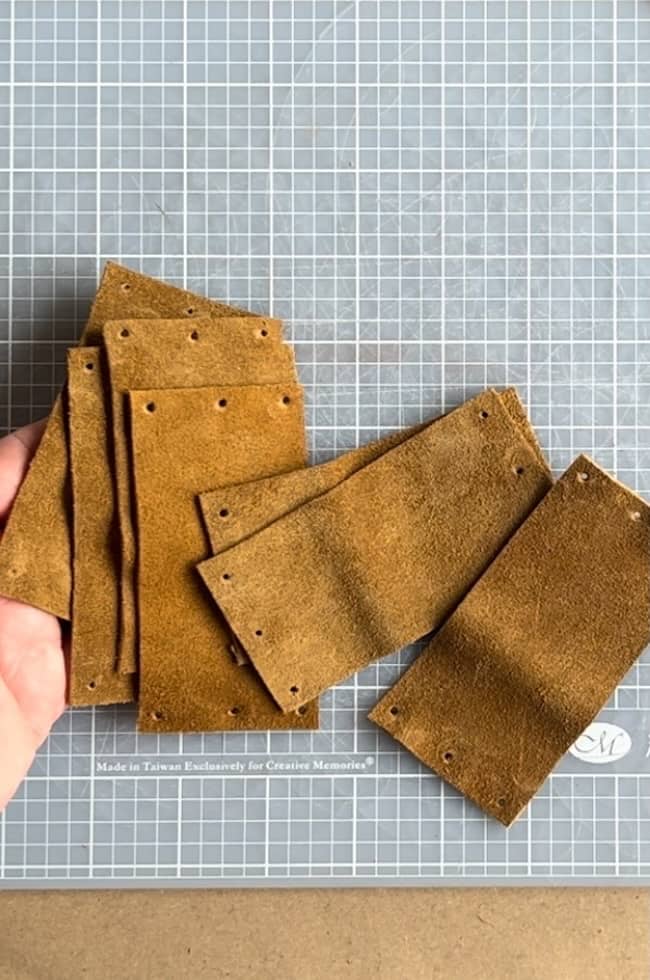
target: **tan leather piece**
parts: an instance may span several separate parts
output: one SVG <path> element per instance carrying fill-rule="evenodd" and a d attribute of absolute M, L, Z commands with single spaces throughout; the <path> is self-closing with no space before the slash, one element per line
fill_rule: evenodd
<path fill-rule="evenodd" d="M 511 824 L 537 791 L 557 762 L 593 719 L 650 639 L 650 506 L 583 456 L 571 466 L 497 557 L 415 663 L 375 707 L 369 716 L 427 765 L 503 824 Z"/>
<path fill-rule="evenodd" d="M 510 387 L 499 391 L 499 396 L 504 406 L 523 438 L 527 441 L 534 452 L 540 466 L 551 476 L 551 469 L 539 442 L 535 431 L 527 414 L 526 409 L 515 387 Z"/>
<path fill-rule="evenodd" d="M 362 446 L 325 463 L 254 481 L 227 486 L 201 494 L 199 500 L 204 523 L 209 537 L 212 554 L 218 554 L 265 528 L 298 507 L 336 486 L 349 476 L 423 428 L 418 425 Z"/>
<path fill-rule="evenodd" d="M 319 495 L 329 490 L 390 449 L 402 443 L 437 419 L 390 434 L 383 439 L 371 442 L 323 464 L 252 482 L 227 487 L 200 495 L 199 500 L 205 525 L 209 536 L 212 554 L 217 554 L 266 527 L 274 521 Z M 550 476 L 549 468 L 516 389 L 510 388 L 498 393 L 504 406 Z M 232 653 L 238 663 L 248 663 L 250 658 L 233 635 Z"/>
<path fill-rule="evenodd" d="M 106 322 L 102 332 L 110 374 L 117 517 L 121 545 L 120 576 L 120 625 L 117 664 L 121 672 L 132 673 L 137 670 L 137 633 L 135 587 L 135 537 L 132 524 L 131 486 L 126 411 L 126 392 L 133 389 L 194 387 L 216 384 L 239 385 L 297 381 L 293 350 L 282 343 L 282 326 L 280 321 L 254 317 L 224 317 L 164 320 L 140 320 L 124 319 Z"/>
<path fill-rule="evenodd" d="M 195 566 L 209 551 L 195 496 L 210 486 L 252 479 L 304 465 L 305 449 L 302 388 L 294 384 L 205 388 L 135 392 L 129 394 L 137 509 L 138 591 L 140 634 L 140 658 L 139 729 L 146 731 L 245 730 L 284 728 L 312 728 L 318 725 L 318 705 L 310 704 L 303 713 L 284 714 L 279 711 L 252 669 L 236 664 L 230 652 L 230 635 L 196 573 Z"/>
<path fill-rule="evenodd" d="M 70 619 L 72 550 L 67 438 L 63 406 L 60 395 L 55 402 L 43 437 L 15 501 L 0 543 L 0 594 L 40 608 L 63 619 Z M 125 316 L 151 318 L 204 314 L 212 316 L 252 315 L 245 311 L 206 299 L 110 262 L 106 266 L 80 344 L 98 344 L 100 328 L 105 321 Z"/>
<path fill-rule="evenodd" d="M 371 662 L 420 637 L 441 624 L 551 485 L 549 474 L 512 421 L 496 392 L 486 392 L 408 439 L 336 486 L 244 541 L 198 566 L 204 581 L 276 702 L 288 712 Z"/>
<path fill-rule="evenodd" d="M 69 534 L 67 522 L 62 536 L 60 521 L 61 510 L 68 505 L 66 481 L 67 468 L 67 446 L 64 415 L 59 399 L 57 400 L 14 503 L 0 541 L 0 594 L 37 607 L 66 619 L 70 619 L 71 560 Z M 59 453 L 63 445 L 66 455 L 61 467 Z"/>
<path fill-rule="evenodd" d="M 210 539 L 212 553 L 216 554 L 252 535 L 301 505 L 329 490 L 357 471 L 437 420 L 437 419 L 408 428 L 362 446 L 325 463 L 278 476 L 236 486 L 231 486 L 199 495 L 204 522 Z M 547 463 L 516 390 L 512 388 L 497 392 L 498 396 L 524 437 L 535 452 L 542 467 L 550 474 Z"/>
<path fill-rule="evenodd" d="M 104 406 L 105 391 L 100 348 L 87 347 L 68 350 L 68 423 L 73 506 L 73 576 L 74 580 L 69 685 L 69 700 L 72 705 L 108 704 L 132 701 L 134 697 L 134 678 L 118 674 L 115 668 L 115 647 L 118 624 L 119 598 L 115 567 L 115 541 L 112 534 L 113 496 L 108 425 Z"/>
<path fill-rule="evenodd" d="M 126 317 L 134 319 L 189 318 L 203 316 L 211 317 L 256 316 L 249 311 L 202 296 L 145 275 L 113 262 L 106 262 L 99 290 L 93 304 L 83 338 L 84 343 L 95 344 L 101 341 L 101 329 L 106 322 Z"/>

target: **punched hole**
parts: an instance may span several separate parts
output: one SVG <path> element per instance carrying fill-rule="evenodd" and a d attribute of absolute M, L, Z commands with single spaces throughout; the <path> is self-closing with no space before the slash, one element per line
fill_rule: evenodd
<path fill-rule="evenodd" d="M 454 757 L 453 752 L 449 751 L 445 751 L 443 755 L 443 760 L 448 763 L 452 761 Z"/>
<path fill-rule="evenodd" d="M 88 682 L 87 686 L 89 690 L 94 690 L 96 687 L 96 680 L 92 680 Z"/>
<path fill-rule="evenodd" d="M 237 706 L 233 706 L 228 710 L 228 714 L 231 716 L 235 716 L 240 714 L 241 710 L 241 708 Z"/>
<path fill-rule="evenodd" d="M 263 328 L 259 331 L 259 335 L 263 338 L 266 338 L 268 335 L 268 330 L 264 328 Z"/>
<path fill-rule="evenodd" d="M 398 706 L 393 705 L 389 710 L 391 715 L 395 716 L 399 713 L 399 709 Z"/>
<path fill-rule="evenodd" d="M 227 399 L 223 398 L 218 401 L 218 407 L 222 409 L 224 409 L 227 405 L 228 404 Z"/>
<path fill-rule="evenodd" d="M 195 311 L 193 307 L 188 307 L 186 310 L 186 314 L 191 316 L 192 315 L 193 315 Z"/>
<path fill-rule="evenodd" d="M 85 369 L 90 372 L 94 370 L 94 364 L 91 362 L 87 362 L 85 366 Z"/>
<path fill-rule="evenodd" d="M 189 336 L 192 341 L 198 341 L 199 337 L 199 332 L 195 330 L 191 332 Z"/>
<path fill-rule="evenodd" d="M 121 285 L 121 289 L 126 292 L 127 292 L 131 289 L 131 285 L 127 282 L 123 282 Z"/>
<path fill-rule="evenodd" d="M 231 574 L 226 572 L 222 574 L 222 580 L 227 581 L 231 579 Z"/>
<path fill-rule="evenodd" d="M 256 629 L 255 631 L 255 635 L 259 637 L 260 637 L 263 635 L 263 631 L 260 629 Z"/>
<path fill-rule="evenodd" d="M 285 405 L 289 405 L 291 401 L 291 400 L 290 396 L 286 395 L 284 395 L 282 399 L 282 403 Z"/>
<path fill-rule="evenodd" d="M 130 336 L 130 332 L 127 328 L 123 328 L 118 335 L 122 338 L 126 338 Z"/>
<path fill-rule="evenodd" d="M 145 409 L 148 413 L 152 413 L 155 411 L 156 407 L 154 402 L 150 402 L 146 404 Z"/>
<path fill-rule="evenodd" d="M 300 707 L 296 709 L 296 713 L 301 716 L 304 716 L 307 712 L 307 707 L 303 705 L 303 706 Z"/>
<path fill-rule="evenodd" d="M 290 687 L 290 693 L 295 694 L 297 694 L 299 691 L 299 687 L 295 685 L 294 685 Z"/>
<path fill-rule="evenodd" d="M 521 466 L 517 466 L 513 467 L 513 471 L 515 475 L 519 476 L 523 475 L 524 471 L 524 467 L 520 465 Z"/>
<path fill-rule="evenodd" d="M 500 797 L 497 801 L 497 806 L 501 808 L 505 806 L 506 804 L 506 800 L 504 797 Z"/>
<path fill-rule="evenodd" d="M 486 419 L 489 417 L 489 413 L 485 410 L 481 410 L 479 414 L 480 418 L 482 419 Z"/>
<path fill-rule="evenodd" d="M 152 720 L 157 721 L 161 721 L 163 718 L 163 714 L 160 710 L 156 710 L 151 713 L 151 716 Z"/>
<path fill-rule="evenodd" d="M 219 517 L 223 518 L 227 518 L 229 515 L 229 510 L 226 508 L 222 508 L 219 512 Z"/>
<path fill-rule="evenodd" d="M 577 477 L 579 482 L 584 482 L 588 481 L 590 475 L 586 472 L 582 471 L 583 472 L 579 472 Z"/>
<path fill-rule="evenodd" d="M 639 521 L 641 518 L 641 512 L 639 511 L 634 511 L 630 513 L 630 519 L 635 522 Z"/>

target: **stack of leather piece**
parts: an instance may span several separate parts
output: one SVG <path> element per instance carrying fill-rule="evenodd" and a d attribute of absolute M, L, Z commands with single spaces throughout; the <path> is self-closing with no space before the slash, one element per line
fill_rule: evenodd
<path fill-rule="evenodd" d="M 78 705 L 139 701 L 139 729 L 154 732 L 315 728 L 319 694 L 377 660 L 431 633 L 434 639 L 372 711 L 370 718 L 499 821 L 511 824 L 576 737 L 583 731 L 650 639 L 650 506 L 583 456 L 555 483 L 515 389 L 485 391 L 446 415 L 353 451 L 321 466 L 306 467 L 303 395 L 280 322 L 210 301 L 109 263 L 79 348 L 69 351 L 67 389 L 57 402 L 0 544 L 0 592 L 72 621 L 69 702 Z"/>

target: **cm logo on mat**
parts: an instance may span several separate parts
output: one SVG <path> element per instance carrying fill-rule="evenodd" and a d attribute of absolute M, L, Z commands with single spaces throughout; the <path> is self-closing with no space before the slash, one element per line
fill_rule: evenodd
<path fill-rule="evenodd" d="M 572 755 L 582 761 L 594 764 L 602 764 L 615 762 L 621 759 L 630 751 L 632 744 L 630 736 L 627 731 L 616 725 L 604 722 L 592 722 L 573 744 L 569 750 Z"/>

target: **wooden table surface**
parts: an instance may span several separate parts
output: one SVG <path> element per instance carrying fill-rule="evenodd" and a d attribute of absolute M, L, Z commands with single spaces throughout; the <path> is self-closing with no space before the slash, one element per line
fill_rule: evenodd
<path fill-rule="evenodd" d="M 260 890 L 109 892 L 29 892 L 0 894 L 0 979 L 10 980 L 76 980 L 80 978 L 174 978 L 228 978 L 326 980 L 438 980 L 647 980 L 649 975 L 650 891 L 627 889 L 546 889 Z"/>

